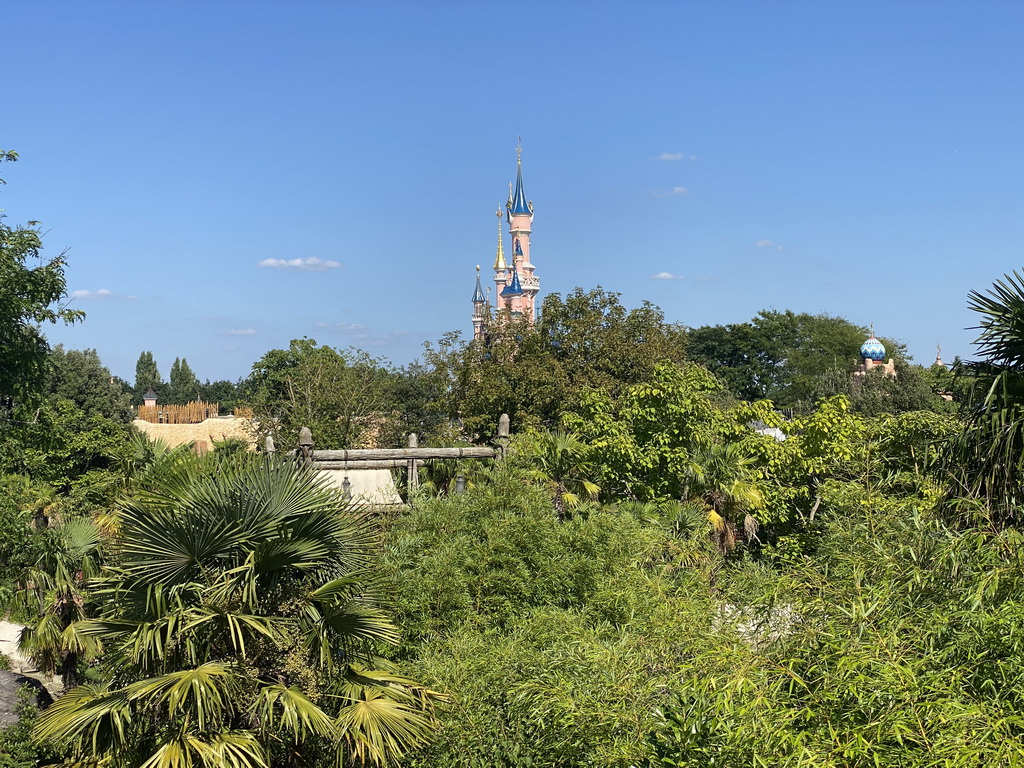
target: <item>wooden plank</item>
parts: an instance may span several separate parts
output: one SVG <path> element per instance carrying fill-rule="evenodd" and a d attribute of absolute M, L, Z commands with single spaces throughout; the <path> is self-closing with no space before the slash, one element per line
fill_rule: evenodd
<path fill-rule="evenodd" d="M 318 470 L 345 470 L 406 468 L 408 464 L 408 460 L 394 459 L 388 460 L 333 461 L 315 460 L 312 465 L 312 468 Z M 422 461 L 417 460 L 416 465 L 422 465 Z"/>
<path fill-rule="evenodd" d="M 494 448 L 470 446 L 450 448 L 430 447 L 383 449 L 319 450 L 314 450 L 314 459 L 317 463 L 327 461 L 388 460 L 482 458 L 493 458 L 499 454 Z"/>

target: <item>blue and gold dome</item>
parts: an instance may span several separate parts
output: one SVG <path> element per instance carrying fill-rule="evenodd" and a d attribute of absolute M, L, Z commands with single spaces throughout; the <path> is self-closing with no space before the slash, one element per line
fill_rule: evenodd
<path fill-rule="evenodd" d="M 872 334 L 862 345 L 860 351 L 862 359 L 870 359 L 876 362 L 880 362 L 884 361 L 886 353 L 885 346 Z"/>

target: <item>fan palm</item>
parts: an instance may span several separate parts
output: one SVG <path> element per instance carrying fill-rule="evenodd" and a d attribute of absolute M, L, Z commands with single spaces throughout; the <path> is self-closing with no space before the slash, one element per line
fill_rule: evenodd
<path fill-rule="evenodd" d="M 384 764 L 429 739 L 434 727 L 430 704 L 438 696 L 393 673 L 372 652 L 375 643 L 395 643 L 399 632 L 374 603 L 369 575 L 376 535 L 367 516 L 351 508 L 338 491 L 319 485 L 312 470 L 245 455 L 212 455 L 195 466 L 168 469 L 123 503 L 114 540 L 115 563 L 106 569 L 95 594 L 101 606 L 101 617 L 79 623 L 78 633 L 103 639 L 108 683 L 76 687 L 38 720 L 36 735 L 65 744 L 79 763 L 156 768 L 183 766 L 270 766 Z"/>
<path fill-rule="evenodd" d="M 964 391 L 960 411 L 967 425 L 946 452 L 946 465 L 952 482 L 951 496 L 979 498 L 984 501 L 998 524 L 1015 520 L 1024 498 L 1024 277 L 1015 271 L 994 284 L 985 294 L 973 290 L 969 295 L 968 307 L 983 317 L 976 329 L 981 332 L 975 344 L 984 359 L 959 364 L 954 372 Z"/>
<path fill-rule="evenodd" d="M 48 545 L 39 561 L 19 579 L 18 603 L 34 612 L 39 611 L 39 619 L 22 629 L 19 641 L 19 650 L 33 660 L 40 670 L 48 674 L 59 673 L 66 691 L 77 684 L 79 660 L 93 657 L 101 647 L 96 638 L 83 636 L 75 630 L 79 622 L 87 617 L 88 596 L 86 592 L 87 581 L 98 573 L 101 538 L 96 526 L 86 517 L 70 518 L 49 531 Z"/>
<path fill-rule="evenodd" d="M 529 477 L 545 486 L 560 517 L 564 517 L 566 513 L 578 509 L 584 502 L 597 500 L 601 488 L 587 477 L 594 472 L 594 465 L 587 458 L 587 446 L 577 435 L 558 431 L 547 431 L 538 434 L 532 444 L 525 452 L 530 465 L 526 472 Z"/>
<path fill-rule="evenodd" d="M 748 540 L 756 537 L 759 524 L 753 513 L 764 504 L 764 497 L 756 481 L 756 474 L 752 459 L 744 454 L 740 446 L 735 443 L 720 443 L 703 447 L 697 450 L 691 458 L 685 485 L 684 496 L 691 500 L 699 500 L 706 506 L 708 519 L 712 527 L 714 540 L 720 551 L 724 553 L 732 550 L 735 546 L 736 532 L 733 522 L 742 512 L 743 516 L 742 526 L 744 535 Z"/>

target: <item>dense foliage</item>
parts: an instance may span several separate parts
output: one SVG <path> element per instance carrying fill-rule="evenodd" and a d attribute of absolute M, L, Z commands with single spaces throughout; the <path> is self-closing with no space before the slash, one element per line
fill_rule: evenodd
<path fill-rule="evenodd" d="M 457 332 L 444 337 L 436 347 L 428 345 L 426 356 L 439 410 L 455 421 L 465 435 L 483 439 L 493 436 L 497 415 L 506 412 L 519 428 L 556 427 L 561 413 L 578 402 L 586 390 L 597 387 L 615 395 L 622 387 L 647 380 L 658 362 L 680 362 L 685 359 L 682 327 L 665 322 L 662 312 L 648 303 L 631 311 L 622 306 L 618 294 L 599 288 L 586 292 L 578 288 L 563 299 L 558 293 L 546 296 L 539 321 L 535 326 L 523 321 L 491 327 L 486 344 L 466 343 Z"/>
<path fill-rule="evenodd" d="M 380 362 L 357 350 L 340 351 L 310 339 L 292 340 L 288 350 L 271 350 L 255 363 L 246 385 L 248 400 L 260 438 L 271 437 L 280 448 L 294 448 L 300 427 L 310 427 L 317 445 L 333 449 L 350 448 L 379 443 L 390 444 L 395 438 L 394 376 Z"/>

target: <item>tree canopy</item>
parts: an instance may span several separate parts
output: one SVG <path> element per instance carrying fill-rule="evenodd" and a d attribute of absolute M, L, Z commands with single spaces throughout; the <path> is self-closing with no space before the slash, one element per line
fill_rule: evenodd
<path fill-rule="evenodd" d="M 11 226 L 0 214 L 0 402 L 9 410 L 16 401 L 32 402 L 41 396 L 40 385 L 45 378 L 48 344 L 39 326 L 44 323 L 73 323 L 83 319 L 84 313 L 59 302 L 66 297 L 65 265 L 66 251 L 48 260 L 42 257 L 43 243 L 38 221 L 21 226 Z M 16 153 L 0 151 L 0 160 L 12 161 L 18 159 Z"/>
<path fill-rule="evenodd" d="M 310 427 L 318 447 L 340 449 L 392 442 L 395 438 L 394 375 L 383 363 L 358 350 L 341 351 L 305 338 L 292 341 L 287 350 L 271 350 L 254 364 L 251 375 L 244 386 L 258 432 L 262 436 L 272 436 L 280 448 L 294 448 L 300 427 Z"/>
<path fill-rule="evenodd" d="M 687 335 L 689 357 L 719 375 L 737 397 L 744 400 L 769 399 L 783 407 L 813 404 L 822 380 L 833 370 L 849 373 L 858 357 L 860 347 L 867 336 L 868 329 L 851 323 L 843 318 L 821 314 L 815 315 L 790 311 L 764 310 L 749 322 L 724 326 L 705 326 L 691 330 Z M 885 339 L 886 349 L 893 358 L 902 357 L 902 345 Z"/>

